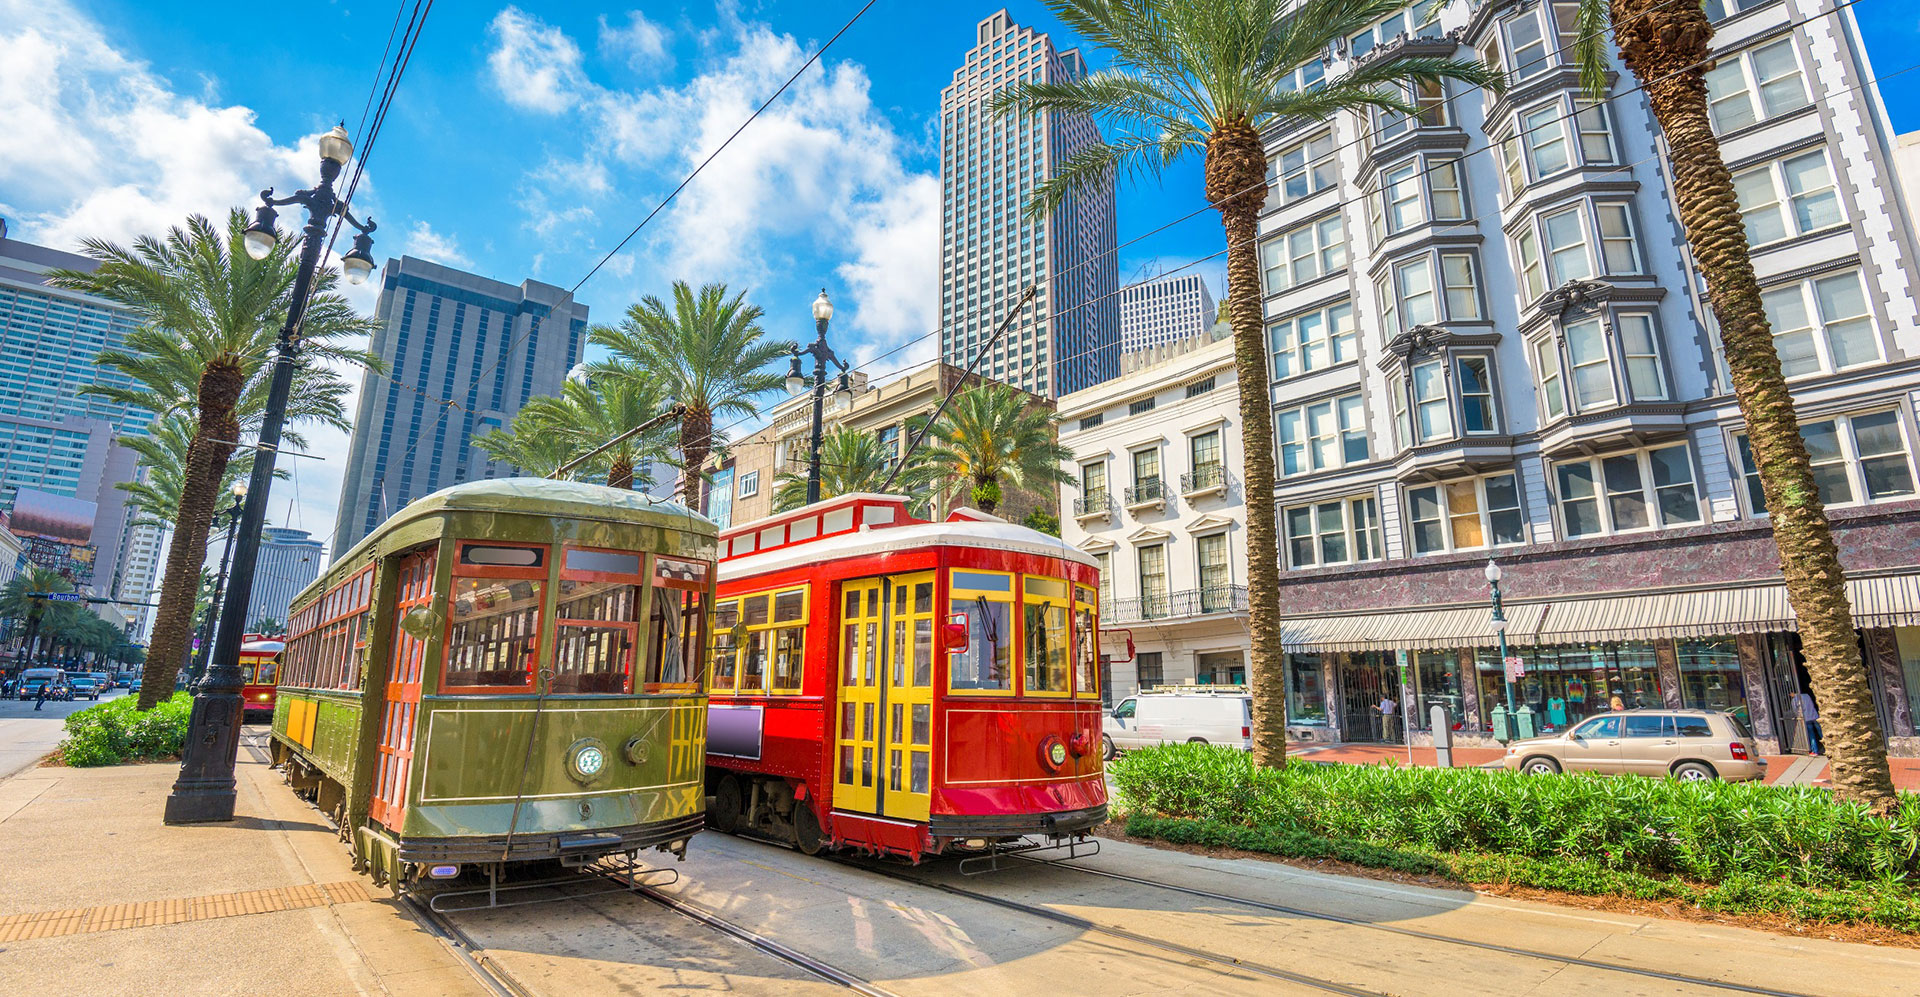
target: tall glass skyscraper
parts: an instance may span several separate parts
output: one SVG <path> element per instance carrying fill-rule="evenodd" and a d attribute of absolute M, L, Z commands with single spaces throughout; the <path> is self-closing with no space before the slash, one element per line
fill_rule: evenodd
<path fill-rule="evenodd" d="M 389 376 L 364 375 L 347 463 L 332 550 L 345 552 L 385 519 L 414 499 L 465 480 L 509 476 L 517 470 L 493 460 L 472 445 L 473 438 L 502 427 L 534 396 L 557 394 L 566 375 L 585 350 L 588 308 L 571 300 L 564 289 L 529 279 L 516 286 L 411 257 L 387 261 L 375 316 L 384 324 L 372 336 L 371 347 L 388 365 Z M 455 403 L 442 412 L 441 399 Z"/>
<path fill-rule="evenodd" d="M 319 575 L 323 545 L 304 530 L 267 526 L 263 531 L 249 605 L 248 629 L 254 629 L 254 622 L 270 618 L 284 628 L 292 600 Z"/>
<path fill-rule="evenodd" d="M 983 360 L 976 372 L 1049 398 L 1098 383 L 1117 375 L 1119 336 L 1114 192 L 1111 184 L 1075 196 L 1043 222 L 1027 220 L 1023 210 L 1036 185 L 1078 152 L 1099 140 L 1094 122 L 1084 115 L 1043 114 L 1029 118 L 999 117 L 987 105 L 995 93 L 1021 79 L 1048 82 L 1084 77 L 1088 68 L 1077 49 L 1057 50 L 1048 36 L 1014 24 L 1004 8 L 978 24 L 975 45 L 942 93 L 942 356 L 954 365 L 967 366 L 1029 284 L 1039 284 L 1040 292 Z"/>

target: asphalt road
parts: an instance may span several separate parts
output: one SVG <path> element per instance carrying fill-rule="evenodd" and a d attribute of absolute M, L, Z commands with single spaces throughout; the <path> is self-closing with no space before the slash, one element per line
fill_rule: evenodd
<path fill-rule="evenodd" d="M 68 714 L 92 705 L 94 701 L 82 699 L 70 702 L 50 700 L 37 712 L 31 700 L 23 702 L 11 697 L 0 701 L 0 781 L 36 764 L 39 759 L 54 749 L 63 735 L 63 720 Z M 101 698 L 100 703 L 126 695 L 127 690 L 117 689 Z"/>

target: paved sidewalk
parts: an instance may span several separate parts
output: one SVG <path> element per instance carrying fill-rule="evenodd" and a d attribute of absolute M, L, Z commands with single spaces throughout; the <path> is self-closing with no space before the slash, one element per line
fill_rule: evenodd
<path fill-rule="evenodd" d="M 1289 752 L 1293 758 L 1319 763 L 1408 765 L 1409 750 L 1406 746 L 1378 744 L 1290 745 Z M 1831 786 L 1827 773 L 1827 759 L 1823 756 L 1777 755 L 1768 757 L 1767 784 Z M 1894 783 L 1901 791 L 1920 792 L 1920 758 L 1894 758 L 1889 760 Z M 1504 750 L 1496 748 L 1454 748 L 1454 767 L 1495 767 L 1504 756 Z M 1437 764 L 1435 748 L 1415 746 L 1411 750 L 1411 765 L 1431 768 Z"/>
<path fill-rule="evenodd" d="M 71 702 L 48 700 L 39 711 L 34 709 L 34 702 L 0 697 L 0 781 L 39 764 L 40 760 L 54 749 L 64 736 L 64 720 L 67 715 L 98 703 L 79 699 Z M 125 690 L 118 690 L 99 701 L 105 702 L 126 696 Z"/>
<path fill-rule="evenodd" d="M 30 768 L 0 784 L 0 857 L 6 868 L 0 891 L 0 993 L 78 995 L 299 993 L 303 997 L 489 994 L 463 963 L 364 877 L 353 873 L 346 850 L 323 819 L 282 785 L 278 776 L 243 746 L 239 767 L 238 819 L 228 824 L 168 828 L 159 821 L 163 802 L 179 768 L 174 763 L 92 769 Z"/>

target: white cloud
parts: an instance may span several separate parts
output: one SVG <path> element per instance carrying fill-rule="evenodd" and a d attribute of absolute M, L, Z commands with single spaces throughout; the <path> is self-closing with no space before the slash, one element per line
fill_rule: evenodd
<path fill-rule="evenodd" d="M 450 267 L 473 268 L 473 261 L 460 250 L 455 238 L 434 231 L 428 222 L 422 220 L 416 222 L 406 236 L 405 253 Z"/>
<path fill-rule="evenodd" d="M 496 46 L 487 58 L 493 81 L 509 103 L 522 108 L 551 114 L 562 112 L 573 106 L 584 79 L 581 69 L 582 55 L 578 46 L 561 30 L 544 24 L 517 8 L 510 6 L 500 12 L 488 26 Z"/>
<path fill-rule="evenodd" d="M 623 58 L 634 71 L 645 73 L 662 73 L 673 68 L 674 61 L 668 46 L 671 36 L 665 28 L 647 19 L 640 10 L 628 12 L 628 23 L 624 26 L 611 25 L 604 15 L 599 18 L 599 45 L 603 53 Z"/>

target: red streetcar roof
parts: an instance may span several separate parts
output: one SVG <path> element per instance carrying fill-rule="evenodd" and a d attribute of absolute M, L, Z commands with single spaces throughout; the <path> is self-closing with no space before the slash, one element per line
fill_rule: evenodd
<path fill-rule="evenodd" d="M 926 523 L 909 515 L 906 496 L 867 493 L 856 493 L 836 497 L 723 530 L 720 535 L 720 560 L 724 562 L 736 557 L 759 554 L 818 541 L 858 531 L 916 525 Z"/>
<path fill-rule="evenodd" d="M 722 582 L 780 570 L 900 550 L 945 546 L 1007 551 L 1063 559 L 1097 569 L 1098 563 L 1091 555 L 1049 535 L 991 517 L 956 516 L 944 522 L 913 521 L 893 528 L 853 530 L 803 543 L 790 543 L 755 553 L 722 559 L 718 576 Z"/>

